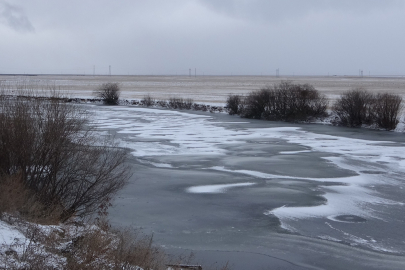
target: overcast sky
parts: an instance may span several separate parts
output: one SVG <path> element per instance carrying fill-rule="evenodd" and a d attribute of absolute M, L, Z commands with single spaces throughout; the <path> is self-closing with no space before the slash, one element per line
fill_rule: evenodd
<path fill-rule="evenodd" d="M 96 74 L 108 74 L 110 64 L 112 74 L 152 74 L 156 75 L 173 74 L 188 74 L 190 69 L 197 69 L 197 75 L 275 75 L 277 68 L 282 75 L 358 75 L 360 69 L 367 75 L 405 75 L 405 0 L 91 0 L 0 0 L 0 73 L 66 73 L 93 74 L 94 68 Z"/>

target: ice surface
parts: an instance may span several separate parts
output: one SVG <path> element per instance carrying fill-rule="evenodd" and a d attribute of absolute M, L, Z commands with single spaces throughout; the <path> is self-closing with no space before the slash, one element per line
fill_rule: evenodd
<path fill-rule="evenodd" d="M 265 211 L 265 215 L 275 215 L 280 221 L 282 227 L 292 231 L 301 231 L 295 222 L 300 220 L 317 219 L 331 220 L 331 217 L 341 215 L 354 215 L 366 219 L 383 219 L 380 213 L 375 211 L 376 207 L 404 206 L 404 201 L 399 199 L 385 197 L 372 187 L 387 185 L 403 188 L 404 184 L 402 177 L 405 173 L 405 145 L 389 141 L 376 141 L 314 133 L 299 127 L 249 128 L 249 124 L 239 123 L 244 129 L 227 129 L 219 122 L 214 122 L 211 116 L 166 110 L 125 107 L 98 107 L 95 113 L 98 127 L 112 129 L 125 136 L 120 137 L 120 145 L 131 149 L 133 155 L 139 158 L 146 157 L 153 157 L 152 166 L 170 168 L 174 167 L 166 158 L 164 162 L 159 162 L 159 157 L 178 155 L 206 156 L 227 156 L 226 145 L 241 145 L 251 140 L 270 141 L 281 140 L 304 149 L 299 151 L 280 151 L 278 155 L 306 155 L 322 153 L 322 158 L 335 167 L 353 173 L 347 177 L 313 178 L 290 174 L 291 175 L 272 174 L 256 170 L 238 169 L 221 166 L 207 167 L 206 169 L 250 176 L 268 181 L 279 179 L 319 183 L 319 189 L 325 199 L 325 204 L 313 206 L 286 206 Z M 220 194 L 233 187 L 245 187 L 254 184 L 243 182 L 234 184 L 190 186 L 185 192 Z M 387 248 L 369 241 L 366 245 L 373 246 L 379 250 Z M 353 243 L 361 242 L 362 237 L 346 237 Z"/>
<path fill-rule="evenodd" d="M 222 149 L 217 145 L 235 143 L 238 141 L 232 138 L 233 132 L 222 127 L 215 126 L 208 121 L 211 117 L 207 116 L 197 115 L 174 111 L 153 109 L 135 108 L 116 108 L 108 110 L 97 110 L 96 115 L 97 126 L 101 128 L 106 128 L 117 129 L 119 133 L 132 135 L 136 139 L 131 142 L 128 140 L 122 142 L 121 145 L 134 150 L 132 154 L 138 157 L 148 156 L 179 155 L 196 154 L 200 155 L 207 154 L 213 154 L 218 155 L 225 154 L 225 150 Z M 120 116 L 120 120 L 116 119 Z"/>

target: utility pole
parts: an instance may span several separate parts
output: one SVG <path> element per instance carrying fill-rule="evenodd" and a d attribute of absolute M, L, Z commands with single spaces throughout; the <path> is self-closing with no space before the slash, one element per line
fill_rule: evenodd
<path fill-rule="evenodd" d="M 191 68 L 189 68 L 189 77 L 191 77 Z"/>

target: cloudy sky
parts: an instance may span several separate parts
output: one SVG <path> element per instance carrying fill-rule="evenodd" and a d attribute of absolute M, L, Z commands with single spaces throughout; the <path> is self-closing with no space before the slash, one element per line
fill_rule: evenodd
<path fill-rule="evenodd" d="M 173 74 L 188 74 L 190 68 L 198 74 L 213 75 L 275 75 L 277 68 L 281 75 L 358 75 L 360 69 L 367 75 L 405 75 L 405 0 L 68 0 L 0 0 L 0 73 L 65 73 L 88 74 L 108 74 L 110 65 L 112 74 L 152 74 L 156 75 Z"/>

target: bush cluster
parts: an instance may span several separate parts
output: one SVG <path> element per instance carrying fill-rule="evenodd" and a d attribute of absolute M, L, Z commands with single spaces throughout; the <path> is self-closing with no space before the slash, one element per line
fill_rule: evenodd
<path fill-rule="evenodd" d="M 7 182 L 14 181 L 16 185 L 16 190 L 21 189 L 32 198 L 26 202 L 18 202 L 28 207 L 31 199 L 36 202 L 35 212 L 42 216 L 57 215 L 57 219 L 63 222 L 73 216 L 88 216 L 108 206 L 113 194 L 122 188 L 129 176 L 129 171 L 125 163 L 126 151 L 115 147 L 112 141 L 107 139 L 100 139 L 89 127 L 89 118 L 87 112 L 80 107 L 67 103 L 61 103 L 59 98 L 40 98 L 33 95 L 25 95 L 12 98 L 8 95 L 2 94 L 0 98 L 0 186 L 4 186 Z"/>
<path fill-rule="evenodd" d="M 281 82 L 280 84 L 263 88 L 258 91 L 254 91 L 245 96 L 237 95 L 229 95 L 226 102 L 226 110 L 231 115 L 239 115 L 246 118 L 271 120 L 286 121 L 306 121 L 316 117 L 321 118 L 327 116 L 328 101 L 325 96 L 320 94 L 312 85 L 306 84 L 294 84 L 290 82 Z M 336 115 L 336 120 L 332 123 L 344 126 L 355 127 L 359 127 L 363 125 L 373 125 L 379 128 L 387 130 L 394 130 L 399 122 L 399 117 L 402 107 L 402 98 L 398 95 L 386 93 L 372 94 L 363 89 L 359 88 L 348 91 L 345 93 L 333 104 L 332 109 L 333 114 Z"/>
<path fill-rule="evenodd" d="M 349 91 L 342 95 L 335 103 L 333 107 L 333 111 L 338 117 L 338 124 L 340 125 L 352 127 L 359 127 L 363 125 L 375 125 L 380 128 L 388 130 L 392 130 L 395 129 L 399 121 L 398 117 L 401 110 L 401 106 L 402 98 L 397 95 L 387 93 L 383 94 L 372 94 L 363 89 L 360 88 Z"/>
<path fill-rule="evenodd" d="M 185 99 L 176 97 L 170 97 L 168 103 L 168 107 L 174 109 L 184 109 L 191 110 L 193 105 L 193 100 L 189 98 Z"/>
<path fill-rule="evenodd" d="M 267 87 L 250 93 L 246 96 L 231 95 L 228 97 L 226 106 L 229 114 L 237 114 L 243 117 L 247 118 L 271 120 L 294 121 L 304 121 L 314 117 L 322 117 L 326 115 L 326 111 L 328 104 L 326 97 L 322 95 L 312 86 L 308 84 L 294 84 L 290 82 L 283 82 L 272 87 Z"/>

